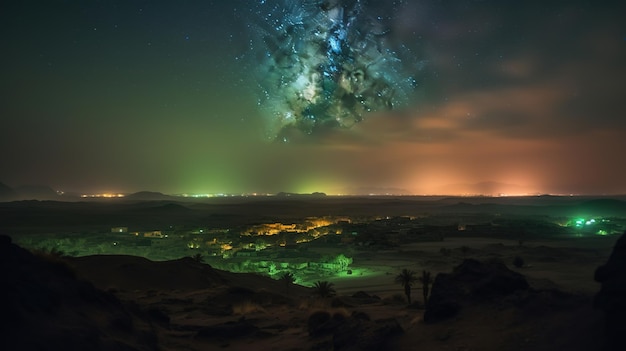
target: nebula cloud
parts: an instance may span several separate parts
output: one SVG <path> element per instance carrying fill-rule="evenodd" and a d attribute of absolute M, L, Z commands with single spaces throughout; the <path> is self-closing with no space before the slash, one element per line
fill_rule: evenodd
<path fill-rule="evenodd" d="M 419 61 L 407 46 L 391 41 L 390 21 L 394 18 L 391 14 L 382 15 L 373 7 L 361 0 L 329 0 L 325 1 L 305 0 L 259 0 L 252 9 L 255 20 L 249 27 L 252 35 L 250 45 L 254 59 L 253 69 L 259 96 L 258 104 L 265 118 L 266 132 L 269 139 L 287 142 L 293 133 L 316 134 L 329 129 L 348 128 L 363 120 L 369 112 L 395 109 L 406 105 L 417 83 L 416 74 Z M 398 1 L 396 6 L 391 12 L 400 11 L 402 2 Z"/>

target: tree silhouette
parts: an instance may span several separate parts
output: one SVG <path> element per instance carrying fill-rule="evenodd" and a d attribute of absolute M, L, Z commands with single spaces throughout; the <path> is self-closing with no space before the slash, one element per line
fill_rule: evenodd
<path fill-rule="evenodd" d="M 403 286 L 404 288 L 405 294 L 407 297 L 408 303 L 411 304 L 411 289 L 412 285 L 416 280 L 415 274 L 414 272 L 407 269 L 403 269 L 400 274 L 395 277 L 395 282 Z"/>
<path fill-rule="evenodd" d="M 190 257 L 198 263 L 203 263 L 204 261 L 204 257 L 201 253 L 197 253 Z"/>
<path fill-rule="evenodd" d="M 295 276 L 290 272 L 286 272 L 280 275 L 279 280 L 284 281 L 288 283 L 292 283 L 295 282 Z"/>
<path fill-rule="evenodd" d="M 336 291 L 334 288 L 334 284 L 330 282 L 326 281 L 317 281 L 313 286 L 314 291 L 315 295 L 316 295 L 322 298 L 332 297 L 336 295 Z"/>
<path fill-rule="evenodd" d="M 288 291 L 289 289 L 289 287 L 294 283 L 296 279 L 294 275 L 290 272 L 286 272 L 279 276 L 279 281 L 283 282 L 284 285 L 285 283 L 285 287 Z"/>
<path fill-rule="evenodd" d="M 424 305 L 426 305 L 428 298 L 430 288 L 430 284 L 432 284 L 433 280 L 431 276 L 431 272 L 429 271 L 423 270 L 422 275 L 419 279 L 419 280 L 422 285 L 423 291 Z"/>
<path fill-rule="evenodd" d="M 348 267 L 353 261 L 352 258 L 346 257 L 345 255 L 341 254 L 340 254 L 332 261 L 339 267 L 339 271 L 345 271 Z"/>

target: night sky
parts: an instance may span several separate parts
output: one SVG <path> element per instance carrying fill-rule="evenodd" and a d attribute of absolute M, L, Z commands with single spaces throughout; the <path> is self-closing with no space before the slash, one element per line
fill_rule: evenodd
<path fill-rule="evenodd" d="M 58 190 L 84 192 L 129 192 L 148 190 L 170 193 L 266 193 L 287 192 L 453 194 L 478 192 L 473 184 L 492 182 L 490 189 L 498 193 L 626 194 L 626 6 L 619 1 L 505 1 L 499 0 L 431 1 L 342 1 L 338 4 L 283 0 L 185 1 L 32 1 L 2 1 L 0 12 L 2 46 L 0 82 L 1 150 L 0 181 L 11 186 L 45 184 Z M 365 74 L 367 89 L 343 84 L 347 72 Z M 362 57 L 367 44 L 370 56 Z"/>

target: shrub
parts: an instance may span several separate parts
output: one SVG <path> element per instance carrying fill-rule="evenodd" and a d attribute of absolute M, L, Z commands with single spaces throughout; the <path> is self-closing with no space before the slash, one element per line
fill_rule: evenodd
<path fill-rule="evenodd" d="M 198 263 L 203 263 L 204 261 L 204 257 L 201 253 L 197 253 L 190 257 Z"/>
<path fill-rule="evenodd" d="M 315 295 L 322 298 L 332 297 L 336 295 L 336 291 L 334 288 L 334 284 L 330 282 L 326 281 L 318 281 L 313 285 Z"/>
<path fill-rule="evenodd" d="M 295 283 L 296 279 L 294 275 L 290 272 L 286 272 L 282 274 L 281 274 L 278 280 L 282 281 L 286 285 L 288 286 L 294 283 Z"/>

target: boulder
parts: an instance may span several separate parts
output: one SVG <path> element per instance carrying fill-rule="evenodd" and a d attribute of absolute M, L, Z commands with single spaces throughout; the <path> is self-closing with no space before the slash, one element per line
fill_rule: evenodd
<path fill-rule="evenodd" d="M 524 276 L 507 268 L 501 260 L 491 260 L 483 262 L 472 259 L 466 259 L 458 266 L 454 268 L 452 273 L 441 273 L 435 278 L 424 316 L 424 321 L 429 324 L 455 316 L 462 308 L 464 304 L 484 303 L 504 298 L 519 291 L 529 291 L 529 285 Z"/>
<path fill-rule="evenodd" d="M 371 321 L 368 315 L 361 312 L 357 312 L 348 317 L 340 313 L 336 313 L 332 315 L 326 311 L 319 311 L 312 313 L 308 320 L 309 336 L 323 340 L 317 345 L 321 348 L 330 348 L 334 350 L 343 350 L 366 351 L 386 350 L 388 343 L 393 337 L 403 333 L 403 330 L 395 318 Z"/>
<path fill-rule="evenodd" d="M 396 319 L 391 318 L 374 321 L 370 321 L 354 317 L 350 317 L 340 324 L 333 334 L 333 350 L 340 350 L 369 351 L 387 350 L 390 339 L 403 333 L 403 330 Z"/>
<path fill-rule="evenodd" d="M 597 268 L 594 277 L 597 282 L 601 283 L 601 290 L 595 295 L 594 302 L 594 307 L 605 311 L 605 331 L 607 339 L 607 349 L 612 350 L 626 350 L 626 231 L 617 241 L 607 263 Z"/>

